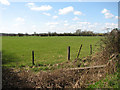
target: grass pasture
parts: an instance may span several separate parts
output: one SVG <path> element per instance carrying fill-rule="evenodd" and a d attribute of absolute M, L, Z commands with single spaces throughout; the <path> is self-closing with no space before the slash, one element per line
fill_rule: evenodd
<path fill-rule="evenodd" d="M 81 58 L 89 55 L 90 53 L 90 44 L 92 44 L 94 52 L 96 51 L 96 46 L 95 46 L 99 41 L 102 37 L 94 36 L 86 37 L 88 36 L 73 36 L 75 37 L 70 36 L 58 37 L 60 36 L 50 37 L 45 37 L 29 36 L 19 37 L 5 36 L 3 37 L 2 38 L 2 65 L 5 66 L 9 66 L 13 67 L 20 66 L 32 65 L 32 50 L 34 50 L 35 54 L 35 64 L 53 64 L 62 62 L 67 61 L 67 47 L 70 46 L 71 48 L 71 60 L 74 60 L 77 56 L 78 51 L 81 44 L 83 44 L 83 45 L 80 56 Z"/>

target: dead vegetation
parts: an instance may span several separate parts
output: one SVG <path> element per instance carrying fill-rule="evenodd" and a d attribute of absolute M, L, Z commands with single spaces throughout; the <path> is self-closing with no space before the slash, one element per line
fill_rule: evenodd
<path fill-rule="evenodd" d="M 29 88 L 84 88 L 88 86 L 88 85 L 93 83 L 103 78 L 104 76 L 105 78 L 106 73 L 114 73 L 116 69 L 116 66 L 114 66 L 115 60 L 113 64 L 113 61 L 111 61 L 106 68 L 97 68 L 77 70 L 61 70 L 63 69 L 56 70 L 52 72 L 47 72 L 41 71 L 36 74 L 30 71 L 20 69 L 20 70 L 9 69 L 7 70 L 8 69 L 3 69 L 3 87 L 11 87 L 26 88 L 24 87 Z"/>
<path fill-rule="evenodd" d="M 113 56 L 114 57 L 110 59 L 112 60 L 110 61 L 106 64 L 108 66 L 101 68 L 96 68 L 80 69 L 72 70 L 60 69 L 52 71 L 41 71 L 37 73 L 31 72 L 30 70 L 26 70 L 21 68 L 22 69 L 4 69 L 3 67 L 3 87 L 12 88 L 12 87 L 17 88 L 84 88 L 90 85 L 103 78 L 108 74 L 116 72 L 117 66 L 116 68 L 117 57 L 118 59 L 117 54 Z M 101 62 L 98 59 L 94 62 L 95 63 Z M 96 61 L 98 60 L 98 62 Z"/>
<path fill-rule="evenodd" d="M 95 54 L 96 55 L 86 57 L 86 58 L 76 60 L 72 62 L 66 62 L 58 64 L 56 64 L 52 66 L 51 65 L 48 67 L 53 68 L 55 68 L 51 71 L 40 71 L 37 73 L 31 72 L 30 69 L 23 68 L 15 69 L 8 69 L 3 67 L 3 76 L 2 80 L 3 88 L 42 88 L 85 88 L 89 86 L 90 84 L 94 84 L 96 81 L 100 80 L 106 76 L 106 74 L 111 74 L 115 72 L 117 72 L 117 63 L 119 58 L 120 58 L 119 54 L 120 48 L 120 36 L 119 30 L 117 35 L 112 32 L 109 34 L 110 36 L 106 37 L 108 38 L 104 40 L 103 39 L 104 45 L 100 47 L 102 47 L 102 51 Z M 69 68 L 73 68 L 88 67 L 95 66 L 97 65 L 107 65 L 104 67 L 96 68 L 78 69 L 72 70 Z M 56 69 L 59 65 L 60 69 Z M 111 40 L 111 38 L 114 39 L 116 40 Z M 35 67 L 30 67 L 33 68 Z M 112 37 L 111 35 L 112 34 Z M 106 41 L 107 40 L 109 41 Z"/>

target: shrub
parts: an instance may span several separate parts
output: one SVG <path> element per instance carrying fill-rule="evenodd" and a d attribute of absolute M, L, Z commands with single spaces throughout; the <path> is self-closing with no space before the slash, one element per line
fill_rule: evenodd
<path fill-rule="evenodd" d="M 120 31 L 117 29 L 113 29 L 111 32 L 106 35 L 104 39 L 102 39 L 102 43 L 103 43 L 101 47 L 103 48 L 104 52 L 108 54 L 108 55 L 112 55 L 114 53 L 120 53 Z"/>

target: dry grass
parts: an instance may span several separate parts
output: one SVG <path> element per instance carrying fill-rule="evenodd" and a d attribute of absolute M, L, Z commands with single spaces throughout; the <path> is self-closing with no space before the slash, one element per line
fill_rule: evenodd
<path fill-rule="evenodd" d="M 23 87 L 30 88 L 84 88 L 91 84 L 96 83 L 94 82 L 98 81 L 106 76 L 106 74 L 108 74 L 116 72 L 116 68 L 117 68 L 115 64 L 116 64 L 117 60 L 117 56 L 118 55 L 114 54 L 111 61 L 108 64 L 107 62 L 107 67 L 103 68 L 95 68 L 83 70 L 71 70 L 59 69 L 52 71 L 41 71 L 37 73 L 31 72 L 30 70 L 20 69 L 4 69 L 3 67 L 3 87 L 10 87 L 25 88 Z M 95 62 L 96 64 L 100 62 L 98 58 L 100 57 L 90 57 L 92 58 L 96 58 Z"/>

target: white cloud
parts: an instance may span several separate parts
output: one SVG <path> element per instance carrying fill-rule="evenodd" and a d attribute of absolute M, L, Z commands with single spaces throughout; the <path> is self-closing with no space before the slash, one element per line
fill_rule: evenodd
<path fill-rule="evenodd" d="M 95 26 L 100 25 L 100 23 L 96 23 L 98 22 L 94 23 Z"/>
<path fill-rule="evenodd" d="M 15 24 L 12 25 L 16 27 L 20 24 L 17 23 Z"/>
<path fill-rule="evenodd" d="M 0 3 L 4 5 L 10 5 L 10 1 L 9 3 L 8 0 L 0 0 Z"/>
<path fill-rule="evenodd" d="M 35 30 L 33 31 L 37 30 L 37 26 L 36 25 L 32 25 L 32 30 Z"/>
<path fill-rule="evenodd" d="M 120 19 L 120 17 L 119 16 L 115 16 L 115 19 Z"/>
<path fill-rule="evenodd" d="M 87 28 L 91 28 L 89 29 L 96 27 L 96 26 L 92 24 L 87 26 L 89 27 Z"/>
<path fill-rule="evenodd" d="M 49 26 L 51 30 L 52 29 L 56 27 L 56 25 L 51 25 Z"/>
<path fill-rule="evenodd" d="M 118 16 L 115 16 L 115 19 L 118 19 Z"/>
<path fill-rule="evenodd" d="M 62 9 L 59 9 L 59 13 L 60 15 L 64 15 L 74 11 L 74 8 L 71 6 L 67 7 L 66 7 Z"/>
<path fill-rule="evenodd" d="M 19 17 L 15 19 L 17 20 L 16 21 L 20 22 L 24 22 L 24 18 Z"/>
<path fill-rule="evenodd" d="M 105 9 L 104 9 L 100 12 L 103 13 L 109 13 L 109 10 Z"/>
<path fill-rule="evenodd" d="M 51 28 L 57 27 L 55 26 L 58 25 L 58 22 L 49 22 L 45 24 Z"/>
<path fill-rule="evenodd" d="M 105 18 L 113 18 L 115 16 L 113 14 L 109 13 L 105 13 L 104 16 L 105 14 Z"/>
<path fill-rule="evenodd" d="M 110 32 L 112 29 L 117 28 L 118 28 L 118 24 L 112 23 L 103 23 L 102 27 L 101 25 L 101 30 L 105 32 Z"/>
<path fill-rule="evenodd" d="M 75 21 L 80 19 L 78 17 L 74 17 L 72 20 Z"/>
<path fill-rule="evenodd" d="M 48 5 L 44 5 L 37 7 L 39 6 L 37 6 L 33 3 L 28 3 L 27 5 L 31 10 L 38 11 L 47 11 L 52 9 L 52 6 Z"/>
<path fill-rule="evenodd" d="M 65 20 L 64 22 L 67 23 L 69 21 Z"/>
<path fill-rule="evenodd" d="M 69 25 L 67 20 L 63 21 L 64 24 L 62 25 L 67 26 Z"/>
<path fill-rule="evenodd" d="M 53 20 L 54 19 L 58 18 L 58 16 L 53 16 Z"/>
<path fill-rule="evenodd" d="M 47 23 L 48 27 L 50 25 L 57 25 L 59 23 L 57 22 L 49 22 Z"/>
<path fill-rule="evenodd" d="M 52 9 L 53 8 L 49 5 L 43 5 L 39 7 L 32 7 L 31 10 L 40 11 L 47 11 Z"/>
<path fill-rule="evenodd" d="M 83 32 L 84 30 L 91 31 L 96 31 L 96 27 L 98 29 L 97 27 L 100 27 L 96 25 L 99 23 L 95 23 L 85 22 L 77 22 L 75 23 L 71 23 L 73 24 L 69 25 L 68 30 L 71 29 L 74 31 L 78 29 L 81 29 Z"/>
<path fill-rule="evenodd" d="M 51 16 L 51 14 L 49 13 L 42 13 L 47 16 Z"/>
<path fill-rule="evenodd" d="M 74 11 L 74 15 L 82 15 L 82 12 L 78 11 Z"/>
<path fill-rule="evenodd" d="M 36 4 L 32 3 L 30 3 L 26 4 L 30 7 L 30 6 L 34 6 Z"/>
<path fill-rule="evenodd" d="M 108 28 L 113 28 L 111 29 L 115 28 L 118 28 L 118 24 L 112 23 L 105 23 L 105 27 Z"/>
<path fill-rule="evenodd" d="M 92 24 L 89 22 L 78 22 L 78 24 L 87 25 Z"/>
<path fill-rule="evenodd" d="M 70 24 L 66 23 L 65 22 L 64 26 L 68 26 Z"/>
<path fill-rule="evenodd" d="M 13 23 L 13 26 L 18 27 L 20 25 L 21 25 L 25 24 L 24 20 L 25 22 L 24 18 L 20 17 L 18 17 L 14 20 L 16 21 L 14 25 Z"/>
<path fill-rule="evenodd" d="M 110 12 L 110 11 L 106 9 L 104 9 L 100 12 L 103 13 L 106 19 L 110 19 L 116 17 L 111 13 Z"/>
<path fill-rule="evenodd" d="M 36 25 L 32 25 L 32 28 L 36 28 Z"/>

